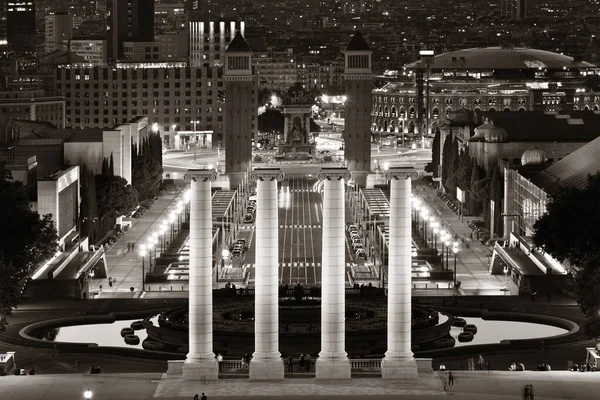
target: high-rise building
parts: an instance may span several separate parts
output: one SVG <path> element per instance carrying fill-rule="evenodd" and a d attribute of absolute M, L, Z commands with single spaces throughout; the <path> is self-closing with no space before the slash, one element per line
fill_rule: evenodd
<path fill-rule="evenodd" d="M 502 17 L 513 18 L 514 18 L 516 13 L 515 6 L 516 0 L 500 0 L 500 13 Z"/>
<path fill-rule="evenodd" d="M 57 12 L 56 14 L 45 16 L 45 53 L 50 53 L 56 51 L 65 49 L 65 45 L 64 42 L 72 38 L 72 16 L 67 12 Z"/>
<path fill-rule="evenodd" d="M 527 0 L 517 0 L 516 13 L 517 19 L 523 19 L 527 17 Z"/>
<path fill-rule="evenodd" d="M 245 23 L 242 21 L 227 21 L 215 22 L 212 21 L 208 22 L 189 22 L 189 53 L 190 61 L 192 66 L 207 66 L 222 65 L 225 57 L 225 51 L 227 47 L 233 39 L 238 30 L 242 36 L 245 34 Z"/>
<path fill-rule="evenodd" d="M 112 60 L 118 60 L 123 54 L 123 42 L 137 41 L 150 42 L 154 41 L 154 0 L 107 0 L 106 4 L 107 10 L 107 27 L 108 57 Z"/>
<path fill-rule="evenodd" d="M 7 39 L 9 47 L 14 51 L 18 53 L 29 52 L 33 52 L 35 49 L 36 23 L 35 16 L 35 0 L 7 0 Z"/>
<path fill-rule="evenodd" d="M 5 49 L 8 44 L 7 35 L 7 10 L 8 0 L 0 0 L 0 49 Z"/>

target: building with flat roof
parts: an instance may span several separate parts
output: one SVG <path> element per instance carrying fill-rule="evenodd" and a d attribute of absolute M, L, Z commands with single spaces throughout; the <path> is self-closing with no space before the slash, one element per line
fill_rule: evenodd
<path fill-rule="evenodd" d="M 214 67 L 190 67 L 185 62 L 131 63 L 122 62 L 113 67 L 95 67 L 78 65 L 62 66 L 56 70 L 56 91 L 66 98 L 66 126 L 73 128 L 104 128 L 127 123 L 139 117 L 147 117 L 149 125 L 163 135 L 165 147 L 174 146 L 175 134 L 181 131 L 212 131 L 216 137 L 211 138 L 210 142 L 216 145 L 222 140 L 225 94 L 223 85 L 222 68 Z M 252 132 L 257 130 L 257 118 L 252 119 Z M 254 114 L 258 107 L 252 106 Z M 253 97 L 257 100 L 256 90 Z"/>
<path fill-rule="evenodd" d="M 65 128 L 65 98 L 58 96 L 47 96 L 44 90 L 38 89 L 31 89 L 27 90 L 20 90 L 0 91 L 0 114 L 7 115 L 15 119 L 48 122 L 60 128 Z"/>
<path fill-rule="evenodd" d="M 45 53 L 50 53 L 55 51 L 65 49 L 65 41 L 68 47 L 68 40 L 71 39 L 73 30 L 72 17 L 68 12 L 58 12 L 56 13 L 45 17 L 45 34 L 44 49 Z"/>
<path fill-rule="evenodd" d="M 103 66 L 107 64 L 107 41 L 104 39 L 80 38 L 75 38 L 70 40 L 67 44 L 70 48 L 70 52 L 80 57 L 81 57 L 83 63 L 89 64 L 93 66 Z"/>
<path fill-rule="evenodd" d="M 8 44 L 11 50 L 17 53 L 31 52 L 35 51 L 36 22 L 35 13 L 35 0 L 12 0 L 7 2 L 7 38 Z"/>

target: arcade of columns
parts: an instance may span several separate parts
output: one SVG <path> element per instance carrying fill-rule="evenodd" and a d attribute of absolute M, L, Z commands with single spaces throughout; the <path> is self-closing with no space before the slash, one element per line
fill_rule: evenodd
<path fill-rule="evenodd" d="M 324 181 L 322 245 L 321 349 L 316 364 L 316 379 L 349 379 L 351 370 L 345 347 L 345 242 L 345 219 L 344 182 L 350 179 L 350 172 L 344 168 L 323 168 L 317 176 Z M 385 172 L 385 176 L 391 183 L 388 281 L 388 349 L 382 361 L 382 377 L 386 379 L 413 378 L 417 376 L 417 364 L 411 349 L 411 180 L 417 177 L 416 171 L 409 167 L 394 167 Z M 249 369 L 250 379 L 259 380 L 284 379 L 284 364 L 279 351 L 278 334 L 278 240 L 277 185 L 284 177 L 280 169 L 260 168 L 251 172 L 251 179 L 257 183 L 255 321 L 255 350 Z M 217 380 L 218 368 L 213 351 L 212 306 L 212 249 L 211 238 L 212 226 L 211 183 L 218 177 L 214 170 L 189 170 L 185 177 L 191 184 L 190 223 L 189 307 L 189 352 L 183 366 L 183 378 L 191 380 Z"/>

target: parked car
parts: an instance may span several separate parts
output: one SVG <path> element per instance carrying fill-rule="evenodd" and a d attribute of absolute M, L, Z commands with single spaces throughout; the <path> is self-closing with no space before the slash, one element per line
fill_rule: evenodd
<path fill-rule="evenodd" d="M 238 243 L 244 245 L 242 246 L 246 247 L 246 239 L 244 238 L 239 238 L 236 240 L 236 244 Z"/>
<path fill-rule="evenodd" d="M 254 222 L 254 218 L 252 214 L 246 214 L 244 218 L 244 223 L 252 223 Z"/>
<path fill-rule="evenodd" d="M 347 228 L 348 232 L 349 232 L 353 230 L 357 230 L 356 231 L 358 230 L 356 226 L 352 224 L 350 226 L 349 224 Z"/>
<path fill-rule="evenodd" d="M 365 250 L 363 249 L 359 249 L 355 251 L 355 253 L 356 257 L 365 259 L 365 260 L 367 259 L 367 255 Z"/>

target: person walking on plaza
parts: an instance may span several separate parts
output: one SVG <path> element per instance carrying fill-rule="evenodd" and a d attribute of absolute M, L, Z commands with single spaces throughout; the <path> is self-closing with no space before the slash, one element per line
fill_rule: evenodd
<path fill-rule="evenodd" d="M 453 375 L 451 371 L 448 371 L 448 386 L 451 386 L 451 388 L 454 384 L 454 379 Z"/>
<path fill-rule="evenodd" d="M 201 399 L 199 400 L 207 400 L 207 395 L 206 397 L 205 393 L 202 393 Z"/>
<path fill-rule="evenodd" d="M 290 354 L 288 357 L 288 372 L 293 372 L 293 356 Z"/>
<path fill-rule="evenodd" d="M 222 369 L 223 357 L 219 352 L 216 358 L 217 358 L 218 363 L 218 369 L 220 373 Z"/>
<path fill-rule="evenodd" d="M 304 371 L 305 359 L 305 358 L 304 354 L 301 354 L 300 356 L 299 367 L 300 365 L 300 370 L 301 372 Z"/>
<path fill-rule="evenodd" d="M 309 372 L 311 367 L 311 357 L 309 353 L 307 353 L 305 358 L 306 372 Z"/>
<path fill-rule="evenodd" d="M 193 399 L 194 400 L 200 400 L 198 393 L 197 395 L 196 393 Z"/>

